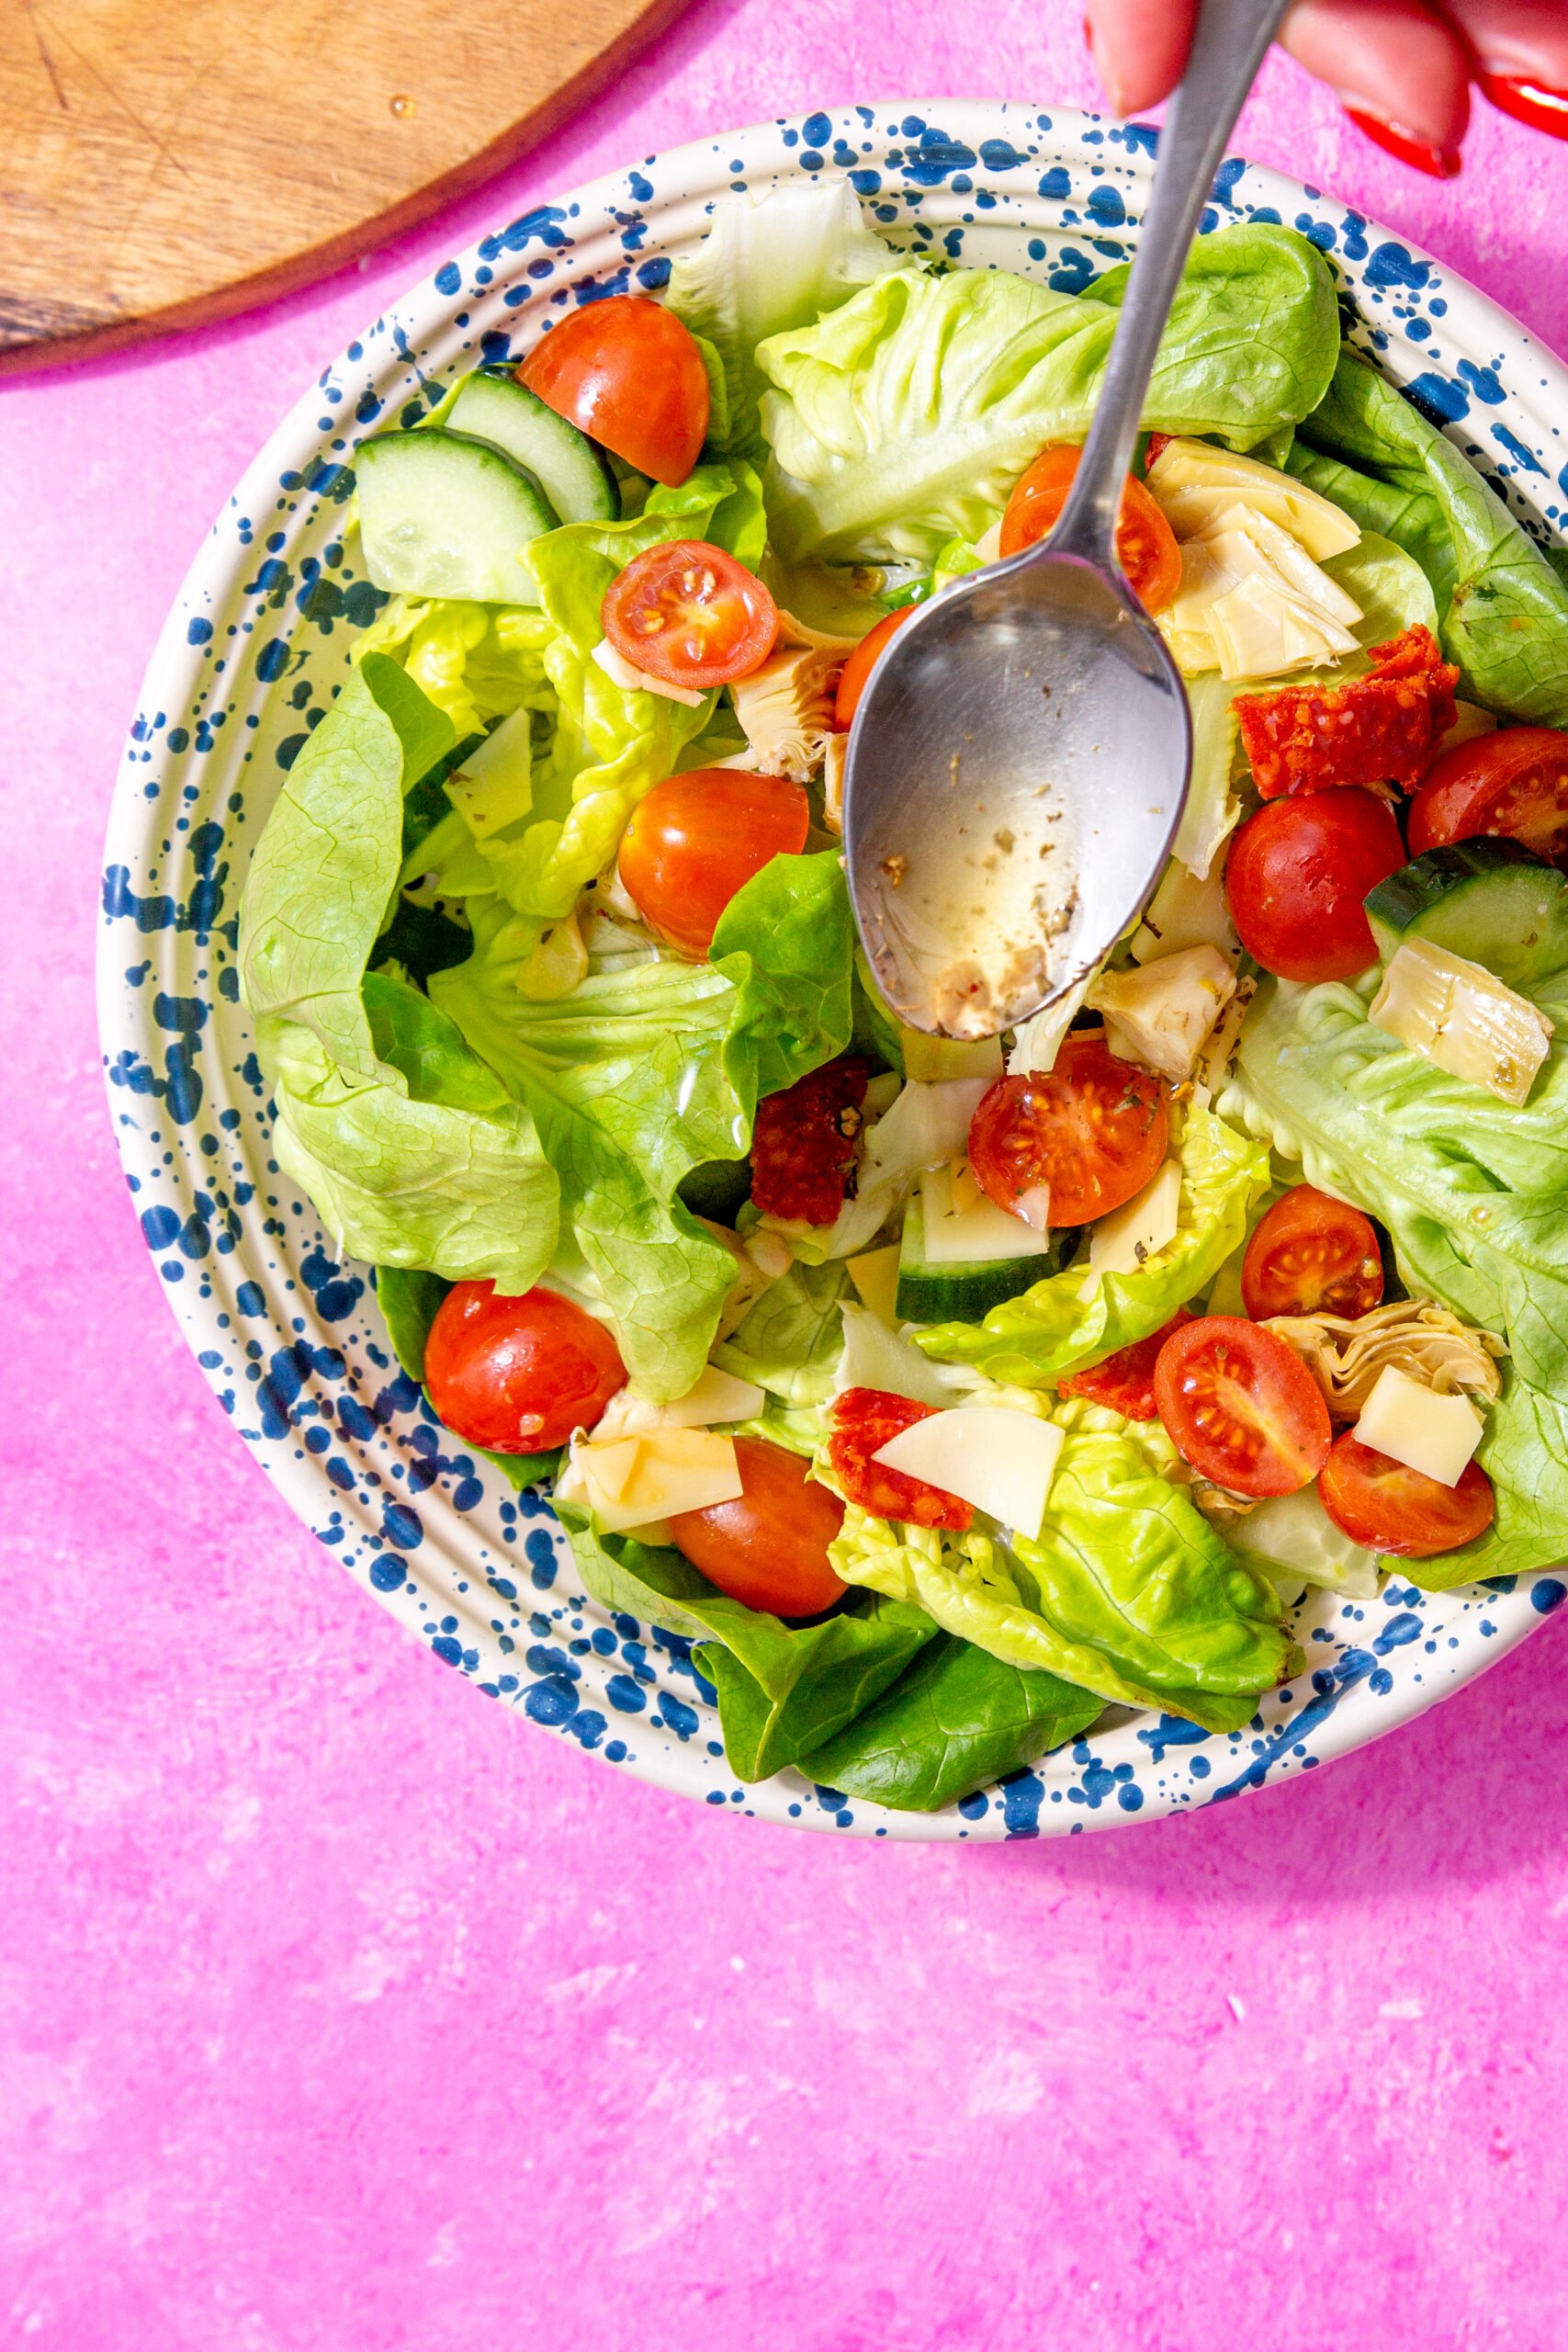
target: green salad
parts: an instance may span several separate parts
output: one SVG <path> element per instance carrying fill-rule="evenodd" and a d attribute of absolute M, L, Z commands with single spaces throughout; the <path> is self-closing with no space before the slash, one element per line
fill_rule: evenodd
<path fill-rule="evenodd" d="M 444 1425 L 524 1486 L 547 1480 L 590 1596 L 691 1640 L 740 1780 L 790 1768 L 863 1800 L 934 1809 L 1035 1759 L 1119 1704 L 1233 1732 L 1303 1663 L 1292 1614 L 1310 1587 L 1365 1599 L 1389 1568 L 1427 1589 L 1533 1572 L 1568 1551 L 1568 584 L 1462 455 L 1342 337 L 1330 267 L 1302 235 L 1258 222 L 1201 238 L 1172 310 L 1122 513 L 1120 559 L 1188 679 L 1196 763 L 1174 854 L 1145 913 L 1100 970 L 1001 1038 L 960 1044 L 901 1029 L 859 951 L 839 849 L 845 745 L 867 677 L 909 610 L 1051 529 L 1092 416 L 1125 272 L 1074 295 L 886 245 L 840 182 L 722 204 L 659 299 L 610 295 L 555 315 L 521 367 L 471 372 L 357 451 L 355 528 L 382 609 L 354 645 L 352 673 L 295 760 L 250 864 L 241 921 L 242 988 L 276 1110 L 275 1154 L 345 1252 L 370 1262 L 393 1348 Z"/>

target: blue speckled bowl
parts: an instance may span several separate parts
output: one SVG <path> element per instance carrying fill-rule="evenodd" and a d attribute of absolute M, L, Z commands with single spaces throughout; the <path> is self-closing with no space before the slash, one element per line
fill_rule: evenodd
<path fill-rule="evenodd" d="M 1125 254 L 1147 194 L 1152 134 L 1072 112 L 948 103 L 858 107 L 754 128 L 682 149 L 538 208 L 438 269 L 324 371 L 245 475 L 199 554 L 153 656 L 116 796 L 103 886 L 99 1001 L 110 1104 L 129 1183 L 170 1301 L 229 1420 L 340 1566 L 476 1689 L 609 1764 L 719 1807 L 863 1836 L 984 1839 L 1080 1831 L 1205 1804 L 1299 1772 L 1391 1729 L 1480 1671 L 1564 1598 L 1556 1578 L 1427 1597 L 1394 1577 L 1374 1603 L 1312 1597 L 1301 1615 L 1309 1671 L 1233 1737 L 1117 1709 L 1069 1748 L 935 1816 L 885 1813 L 787 1774 L 749 1791 L 734 1785 L 684 1643 L 585 1601 L 550 1510 L 458 1450 L 390 1358 L 365 1268 L 337 1262 L 308 1204 L 279 1179 L 271 1159 L 265 1091 L 237 998 L 234 921 L 244 867 L 283 774 L 346 668 L 352 632 L 374 607 L 343 517 L 354 447 L 428 382 L 527 348 L 549 311 L 596 291 L 658 288 L 718 196 L 843 168 L 892 239 L 974 263 L 1004 265 L 1077 291 Z M 1204 229 L 1246 217 L 1292 221 L 1328 254 L 1381 366 L 1416 392 L 1534 528 L 1550 533 L 1567 479 L 1568 372 L 1467 283 L 1315 191 L 1234 159 L 1223 167 Z"/>

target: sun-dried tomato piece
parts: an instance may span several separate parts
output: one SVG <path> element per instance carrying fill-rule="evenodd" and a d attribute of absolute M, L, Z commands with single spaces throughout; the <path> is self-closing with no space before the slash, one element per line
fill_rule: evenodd
<path fill-rule="evenodd" d="M 751 1148 L 752 1200 L 761 1212 L 786 1220 L 830 1226 L 840 1213 L 862 1123 L 862 1107 L 873 1065 L 863 1056 L 837 1057 L 788 1089 L 759 1102 Z"/>
<path fill-rule="evenodd" d="M 1371 652 L 1372 671 L 1340 685 L 1288 687 L 1235 698 L 1242 740 L 1262 797 L 1332 787 L 1392 784 L 1412 786 L 1430 765 L 1435 745 L 1453 724 L 1458 668 L 1445 662 L 1432 632 L 1420 624 Z"/>
<path fill-rule="evenodd" d="M 1132 1343 L 1093 1366 L 1058 1383 L 1058 1393 L 1062 1397 L 1078 1396 L 1097 1405 L 1110 1407 L 1132 1420 L 1153 1421 L 1159 1416 L 1154 1390 L 1154 1370 L 1164 1343 L 1183 1324 L 1193 1319 L 1190 1311 L 1183 1306 L 1170 1321 L 1145 1340 Z"/>
<path fill-rule="evenodd" d="M 1153 467 L 1174 436 L 1156 430 L 1150 432 L 1147 440 L 1145 462 L 1145 472 Z"/>
<path fill-rule="evenodd" d="M 930 1416 L 935 1408 L 892 1393 L 854 1387 L 835 1399 L 828 1457 L 847 1499 L 875 1515 L 925 1527 L 966 1532 L 973 1523 L 973 1507 L 945 1490 L 874 1462 L 872 1456 L 899 1432 Z"/>

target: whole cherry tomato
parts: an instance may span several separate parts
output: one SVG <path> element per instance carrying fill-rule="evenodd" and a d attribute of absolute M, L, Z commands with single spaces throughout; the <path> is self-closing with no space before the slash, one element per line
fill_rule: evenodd
<path fill-rule="evenodd" d="M 1269 801 L 1242 824 L 1232 841 L 1225 870 L 1225 889 L 1234 925 L 1247 951 L 1267 970 L 1291 981 L 1314 983 L 1351 978 L 1378 959 L 1363 903 L 1368 892 L 1407 862 L 1397 822 L 1384 802 L 1363 787 L 1343 786 Z"/>
<path fill-rule="evenodd" d="M 1150 492 L 1132 474 L 1124 483 L 1117 526 L 1117 555 L 1131 587 L 1148 612 L 1155 613 L 1172 601 L 1180 583 L 1181 554 L 1170 526 Z M 1044 537 L 1058 519 L 1080 462 L 1081 450 L 1073 445 L 1055 445 L 1043 451 L 1015 485 L 1002 520 L 999 547 L 1001 557 L 1010 556 Z"/>
<path fill-rule="evenodd" d="M 690 1561 L 722 1591 L 750 1607 L 786 1618 L 811 1616 L 831 1607 L 847 1589 L 829 1561 L 828 1548 L 842 1526 L 843 1505 L 835 1494 L 808 1476 L 807 1460 L 770 1442 L 739 1435 L 734 1442 L 744 1494 L 735 1500 L 672 1516 L 669 1522 L 673 1541 Z"/>
<path fill-rule="evenodd" d="M 804 787 L 787 779 L 728 769 L 694 769 L 660 782 L 638 805 L 620 845 L 619 878 L 652 931 L 693 959 L 707 956 L 718 920 L 738 891 L 778 854 L 799 854 L 805 847 L 809 827 L 809 803 Z"/>
<path fill-rule="evenodd" d="M 558 1448 L 578 1429 L 592 1430 L 628 1375 L 610 1330 L 572 1302 L 541 1287 L 517 1296 L 499 1295 L 489 1280 L 456 1283 L 437 1310 L 425 1342 L 423 1383 L 436 1416 L 452 1433 L 492 1453 L 526 1454 Z"/>

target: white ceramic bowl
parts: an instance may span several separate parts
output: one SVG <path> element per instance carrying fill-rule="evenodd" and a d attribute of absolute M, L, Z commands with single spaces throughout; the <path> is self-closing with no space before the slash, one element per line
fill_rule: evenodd
<path fill-rule="evenodd" d="M 947 103 L 870 106 L 757 127 L 679 150 L 536 209 L 444 266 L 372 326 L 306 392 L 241 481 L 193 566 L 152 659 L 115 799 L 104 874 L 99 1005 L 110 1103 L 128 1180 L 175 1311 L 231 1424 L 340 1566 L 477 1689 L 615 1767 L 720 1807 L 822 1829 L 906 1838 L 1011 1838 L 1122 1824 L 1207 1804 L 1303 1770 L 1386 1732 L 1481 1671 L 1565 1597 L 1555 1577 L 1425 1597 L 1395 1577 L 1374 1603 L 1312 1598 L 1301 1619 L 1308 1671 L 1233 1737 L 1124 1711 L 1032 1770 L 934 1815 L 887 1813 L 786 1775 L 745 1791 L 733 1781 L 683 1644 L 599 1610 L 578 1592 L 569 1552 L 544 1502 L 513 1494 L 436 1427 L 391 1359 L 365 1267 L 337 1263 L 312 1212 L 271 1162 L 265 1093 L 235 987 L 235 920 L 243 870 L 286 767 L 343 675 L 367 594 L 342 521 L 355 440 L 390 423 L 423 385 L 531 345 L 549 311 L 584 289 L 656 288 L 720 196 L 843 169 L 892 240 L 1081 288 L 1126 253 L 1149 187 L 1151 133 L 1066 110 Z M 1534 527 L 1547 531 L 1568 420 L 1568 372 L 1464 280 L 1315 191 L 1235 159 L 1224 165 L 1204 228 L 1252 216 L 1292 222 L 1325 249 L 1357 314 L 1356 338 L 1435 413 Z"/>

